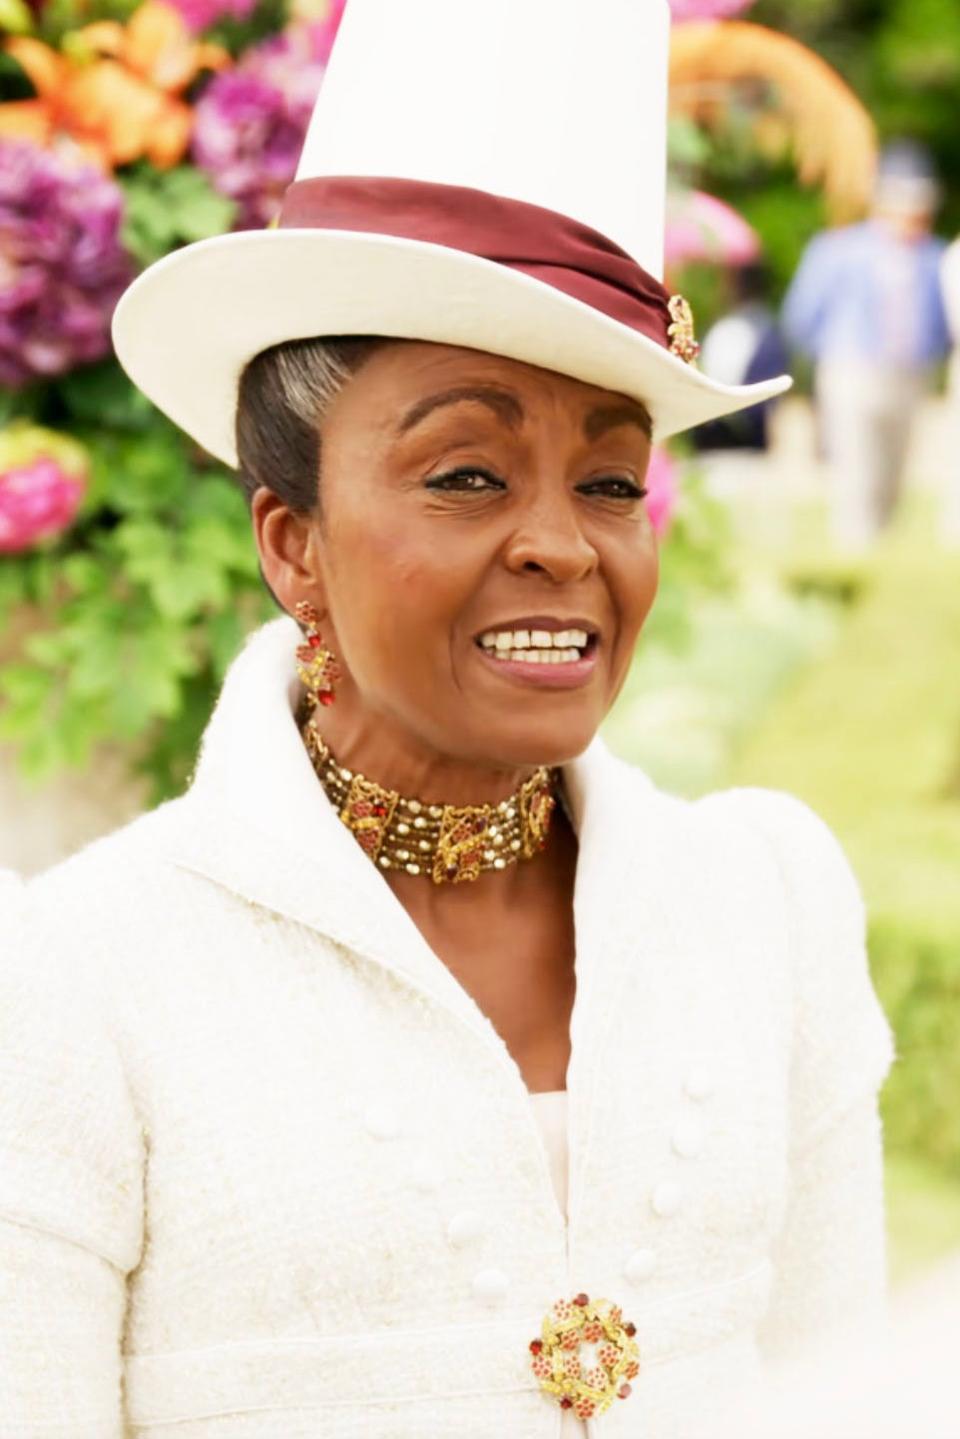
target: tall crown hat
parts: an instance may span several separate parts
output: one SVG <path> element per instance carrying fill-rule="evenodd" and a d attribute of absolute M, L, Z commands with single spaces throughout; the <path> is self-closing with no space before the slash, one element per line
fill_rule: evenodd
<path fill-rule="evenodd" d="M 114 311 L 113 336 L 118 358 L 132 379 L 160 409 L 220 460 L 236 466 L 234 429 L 238 380 L 247 361 L 272 344 L 301 337 L 368 334 L 446 343 L 520 360 L 642 401 L 650 411 L 657 439 L 779 394 L 791 384 L 787 376 L 748 386 L 723 385 L 697 371 L 690 309 L 662 285 L 669 15 L 667 0 L 352 0 L 348 2 L 300 160 L 275 228 L 227 234 L 189 245 L 159 260 L 133 282 Z"/>

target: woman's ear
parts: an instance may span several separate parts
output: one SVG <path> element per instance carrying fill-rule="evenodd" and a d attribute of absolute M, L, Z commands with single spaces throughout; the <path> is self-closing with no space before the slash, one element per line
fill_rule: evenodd
<path fill-rule="evenodd" d="M 251 497 L 251 520 L 264 578 L 279 603 L 292 616 L 299 600 L 311 600 L 322 620 L 327 610 L 323 544 L 316 515 L 299 513 L 289 509 L 277 495 L 265 486 L 260 486 Z"/>

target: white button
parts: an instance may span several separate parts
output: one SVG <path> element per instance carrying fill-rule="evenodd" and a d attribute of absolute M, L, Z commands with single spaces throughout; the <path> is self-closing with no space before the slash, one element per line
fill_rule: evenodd
<path fill-rule="evenodd" d="M 429 1155 L 419 1155 L 411 1161 L 408 1170 L 408 1181 L 415 1190 L 425 1193 L 437 1189 L 442 1181 L 444 1175 L 439 1165 Z"/>
<path fill-rule="evenodd" d="M 400 1130 L 399 1118 L 394 1108 L 388 1101 L 377 1099 L 368 1103 L 363 1116 L 364 1122 L 369 1132 L 378 1138 L 389 1139 L 396 1137 Z"/>
<path fill-rule="evenodd" d="M 506 1293 L 508 1284 L 507 1277 L 502 1270 L 495 1268 L 488 1268 L 478 1272 L 473 1278 L 472 1285 L 474 1294 L 480 1301 L 492 1306 L 501 1302 Z"/>
<path fill-rule="evenodd" d="M 637 1248 L 628 1258 L 624 1267 L 624 1274 L 631 1283 L 641 1283 L 650 1278 L 656 1268 L 657 1258 L 655 1251 L 647 1248 Z"/>
<path fill-rule="evenodd" d="M 677 1123 L 672 1134 L 672 1145 L 676 1154 L 682 1157 L 691 1158 L 696 1157 L 702 1150 L 705 1139 L 705 1132 L 703 1124 L 696 1116 L 691 1115 L 682 1117 Z"/>
<path fill-rule="evenodd" d="M 701 1101 L 710 1097 L 714 1092 L 716 1087 L 713 1075 L 706 1067 L 698 1065 L 692 1068 L 687 1076 L 684 1087 L 688 1096 L 697 1101 Z"/>
<path fill-rule="evenodd" d="M 673 1181 L 666 1180 L 659 1183 L 653 1191 L 651 1198 L 652 1207 L 657 1215 L 664 1218 L 674 1216 L 681 1207 L 682 1199 L 682 1191 L 679 1185 Z"/>
<path fill-rule="evenodd" d="M 484 1233 L 486 1226 L 484 1218 L 477 1210 L 463 1210 L 452 1216 L 447 1225 L 446 1231 L 449 1242 L 456 1247 L 462 1247 L 475 1241 Z"/>

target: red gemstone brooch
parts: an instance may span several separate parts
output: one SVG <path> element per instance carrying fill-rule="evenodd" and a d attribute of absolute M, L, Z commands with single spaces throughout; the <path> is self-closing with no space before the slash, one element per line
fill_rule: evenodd
<path fill-rule="evenodd" d="M 621 1308 L 604 1299 L 592 1300 L 583 1292 L 568 1300 L 558 1300 L 543 1320 L 540 1336 L 530 1341 L 531 1367 L 544 1392 L 556 1398 L 561 1408 L 572 1408 L 578 1417 L 585 1420 L 604 1412 L 617 1397 L 626 1399 L 631 1392 L 631 1381 L 640 1373 L 639 1348 L 634 1338 L 636 1326 L 623 1320 Z"/>

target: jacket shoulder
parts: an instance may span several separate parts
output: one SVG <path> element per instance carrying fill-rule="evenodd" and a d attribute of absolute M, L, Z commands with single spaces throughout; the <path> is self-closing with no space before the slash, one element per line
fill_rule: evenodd
<path fill-rule="evenodd" d="M 53 962 L 68 963 L 78 971 L 95 964 L 97 956 L 135 955 L 138 949 L 137 938 L 159 913 L 162 926 L 168 929 L 176 914 L 169 902 L 172 889 L 183 883 L 183 878 L 153 839 L 176 816 L 183 798 L 171 801 L 94 840 L 47 869 L 23 881 L 21 889 L 21 914 L 35 950 L 46 950 Z"/>
<path fill-rule="evenodd" d="M 808 1142 L 856 1099 L 879 1088 L 895 1056 L 892 1033 L 872 985 L 868 958 L 866 912 L 858 881 L 839 841 L 821 817 L 807 803 L 785 792 L 748 787 L 716 792 L 697 802 L 699 809 L 730 831 L 750 829 L 768 849 L 774 861 L 782 894 L 790 955 L 796 1019 L 799 1130 Z"/>

